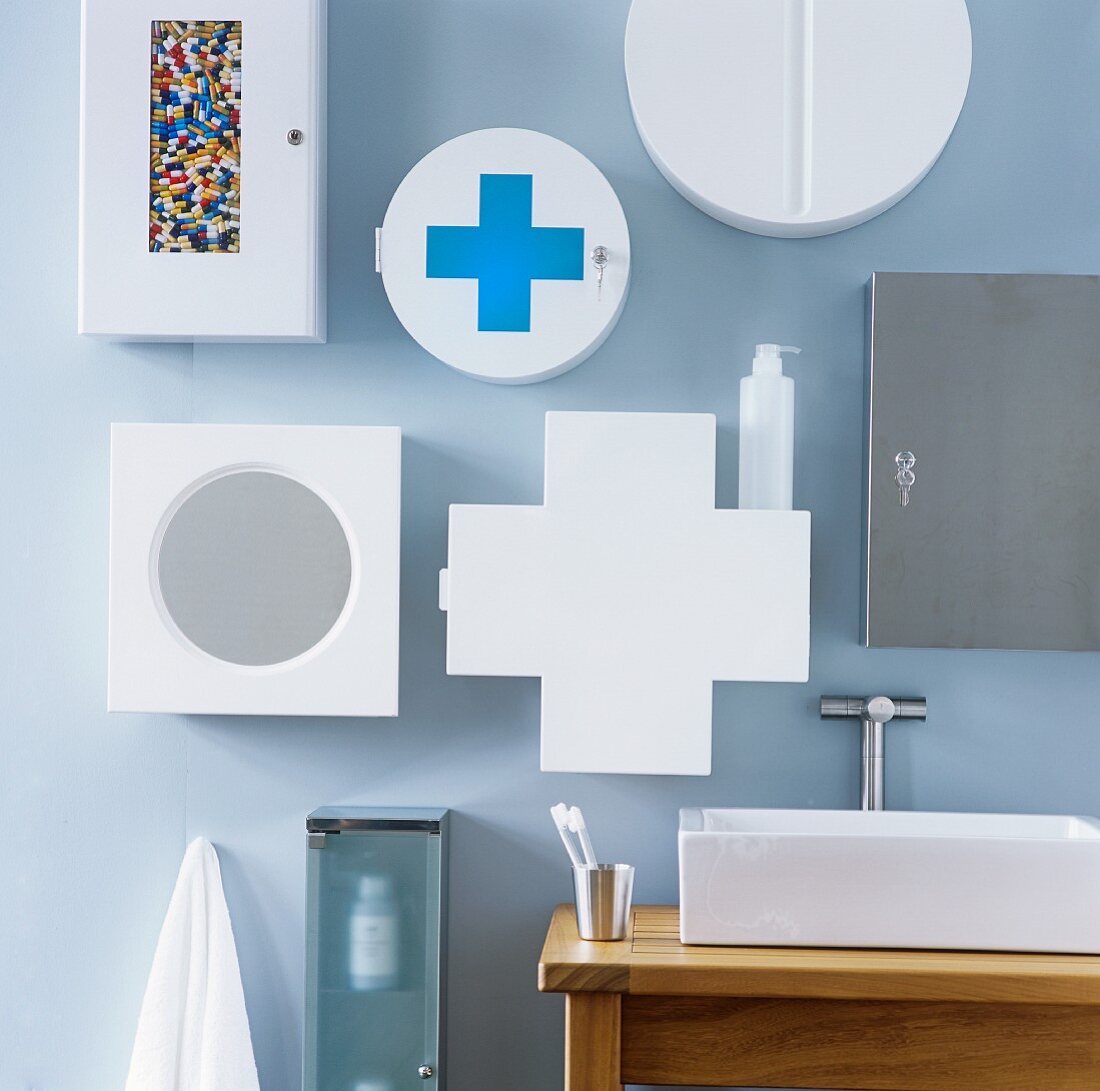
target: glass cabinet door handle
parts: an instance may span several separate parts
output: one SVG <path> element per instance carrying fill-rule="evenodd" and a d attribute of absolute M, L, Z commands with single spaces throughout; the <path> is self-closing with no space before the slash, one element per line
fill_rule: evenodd
<path fill-rule="evenodd" d="M 418 1067 L 417 1074 L 421 1080 L 425 1080 L 429 1079 L 434 1075 L 434 1071 L 431 1065 L 423 1064 Z"/>

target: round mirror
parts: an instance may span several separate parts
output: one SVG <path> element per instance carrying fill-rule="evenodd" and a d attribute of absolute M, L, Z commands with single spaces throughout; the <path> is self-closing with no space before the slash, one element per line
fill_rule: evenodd
<path fill-rule="evenodd" d="M 349 598 L 352 576 L 351 546 L 336 514 L 314 491 L 288 477 L 270 471 L 242 470 L 212 480 L 192 493 L 172 516 L 160 540 L 155 561 L 156 581 L 165 609 L 183 636 L 204 652 L 226 662 L 246 666 L 267 666 L 291 660 L 313 648 L 331 631 Z"/>

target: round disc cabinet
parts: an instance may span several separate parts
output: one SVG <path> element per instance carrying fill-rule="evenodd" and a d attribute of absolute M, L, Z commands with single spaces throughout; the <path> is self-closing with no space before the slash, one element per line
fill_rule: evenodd
<path fill-rule="evenodd" d="M 630 99 L 639 135 L 658 169 L 685 198 L 718 220 L 756 234 L 795 237 L 823 235 L 853 227 L 883 212 L 909 193 L 936 162 L 957 122 L 967 91 L 971 66 L 971 31 L 965 0 L 634 0 L 627 25 L 625 57 Z"/>

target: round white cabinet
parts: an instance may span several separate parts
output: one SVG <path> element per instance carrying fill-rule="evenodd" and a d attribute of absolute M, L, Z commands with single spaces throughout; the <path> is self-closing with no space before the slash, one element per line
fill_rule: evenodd
<path fill-rule="evenodd" d="M 497 128 L 467 133 L 434 149 L 409 172 L 392 197 L 378 240 L 378 265 L 390 303 L 408 333 L 429 352 L 465 375 L 496 383 L 530 383 L 552 378 L 579 364 L 601 345 L 617 322 L 627 295 L 630 266 L 629 234 L 623 210 L 608 180 L 586 157 L 572 147 L 545 134 L 523 129 Z"/>
<path fill-rule="evenodd" d="M 633 0 L 627 25 L 625 55 L 630 99 L 640 137 L 661 174 L 688 200 L 720 221 L 757 234 L 787 237 L 821 236 L 856 226 L 886 210 L 911 191 L 937 160 L 955 125 L 966 95 L 971 67 L 971 31 L 965 0 Z"/>

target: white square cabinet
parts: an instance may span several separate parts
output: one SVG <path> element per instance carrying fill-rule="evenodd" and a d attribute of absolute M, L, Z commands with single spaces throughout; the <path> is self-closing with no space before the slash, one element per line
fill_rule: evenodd
<path fill-rule="evenodd" d="M 544 502 L 529 506 L 451 505 L 447 569 L 441 575 L 440 606 L 448 611 L 447 670 L 452 675 L 541 676 L 541 767 L 544 771 L 700 775 L 711 772 L 712 691 L 715 680 L 805 682 L 809 674 L 810 513 L 799 511 L 722 510 L 715 507 L 716 418 L 710 414 L 551 412 L 546 415 Z"/>
<path fill-rule="evenodd" d="M 238 0 L 225 7 L 180 8 L 159 0 L 84 0 L 81 81 L 78 332 L 108 339 L 154 341 L 324 341 L 325 0 Z"/>
<path fill-rule="evenodd" d="M 400 490 L 400 430 L 392 427 L 347 427 L 115 424 L 111 436 L 111 478 L 108 707 L 112 711 L 286 715 L 391 716 L 398 713 Z"/>

